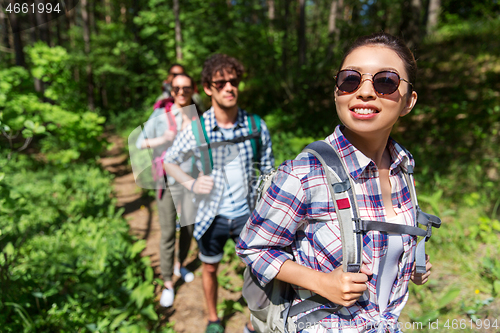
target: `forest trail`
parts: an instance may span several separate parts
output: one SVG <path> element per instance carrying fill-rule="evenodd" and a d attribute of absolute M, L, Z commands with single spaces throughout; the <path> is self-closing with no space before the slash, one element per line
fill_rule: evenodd
<path fill-rule="evenodd" d="M 155 277 L 161 278 L 159 254 L 160 227 L 154 198 L 142 195 L 142 191 L 135 183 L 129 160 L 129 156 L 125 149 L 124 139 L 116 135 L 112 135 L 106 139 L 112 144 L 112 148 L 106 152 L 100 161 L 101 165 L 115 176 L 113 183 L 115 195 L 118 201 L 116 207 L 125 209 L 123 216 L 129 222 L 130 232 L 140 239 L 145 239 L 147 245 L 141 255 L 150 257 L 152 267 L 155 273 Z M 156 310 L 162 324 L 172 326 L 177 333 L 201 333 L 205 331 L 207 320 L 205 303 L 203 293 L 201 274 L 201 262 L 197 259 L 198 251 L 196 243 L 193 238 L 189 255 L 185 264 L 195 275 L 195 279 L 190 283 L 186 283 L 181 279 L 174 276 L 176 294 L 173 307 L 164 308 L 159 305 L 159 300 L 162 288 L 159 284 L 155 289 L 157 305 Z M 224 318 L 226 333 L 241 333 L 249 316 L 248 308 L 244 305 L 243 312 L 228 311 Z M 235 302 L 245 304 L 241 297 L 241 291 L 232 292 L 219 286 L 219 304 L 228 299 L 228 304 Z M 234 263 L 220 264 L 219 273 L 227 270 L 231 281 L 233 290 L 242 287 L 242 281 L 234 273 Z"/>

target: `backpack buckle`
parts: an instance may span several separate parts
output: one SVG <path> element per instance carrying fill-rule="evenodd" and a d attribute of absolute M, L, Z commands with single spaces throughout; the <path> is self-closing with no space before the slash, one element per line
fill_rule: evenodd
<path fill-rule="evenodd" d="M 332 185 L 333 191 L 336 193 L 340 193 L 348 191 L 351 187 L 351 185 L 349 179 L 347 179 L 342 182 L 334 183 Z"/>
<path fill-rule="evenodd" d="M 359 234 L 364 232 L 365 230 L 365 226 L 361 218 L 353 218 L 354 226 L 354 233 L 355 233 Z"/>
<path fill-rule="evenodd" d="M 426 243 L 430 238 L 432 234 L 432 227 L 433 227 L 432 223 L 429 223 L 427 226 L 427 236 L 426 234 L 425 238 Z"/>

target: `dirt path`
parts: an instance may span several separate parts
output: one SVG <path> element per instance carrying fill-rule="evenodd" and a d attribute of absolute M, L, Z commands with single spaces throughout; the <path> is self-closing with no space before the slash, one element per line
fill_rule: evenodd
<path fill-rule="evenodd" d="M 156 203 L 154 198 L 142 195 L 142 190 L 134 183 L 134 177 L 129 164 L 129 156 L 124 150 L 124 140 L 117 136 L 111 136 L 107 140 L 113 144 L 113 148 L 105 153 L 105 156 L 101 158 L 101 164 L 109 171 L 115 175 L 114 186 L 119 208 L 125 208 L 123 216 L 127 219 L 130 226 L 130 232 L 139 238 L 146 240 L 147 246 L 143 252 L 142 256 L 149 256 L 156 276 L 161 278 L 159 254 L 160 228 L 156 211 Z M 201 264 L 197 258 L 198 249 L 195 241 L 193 239 L 190 253 L 186 263 L 187 267 L 195 273 L 195 279 L 190 283 L 186 283 L 174 276 L 174 281 L 176 292 L 174 306 L 168 309 L 160 307 L 158 303 L 156 310 L 164 326 L 172 322 L 175 331 L 181 333 L 197 333 L 205 331 L 207 321 L 205 304 L 201 280 Z M 227 333 L 241 333 L 249 315 L 248 309 L 243 305 L 243 312 L 226 311 L 224 319 Z M 219 286 L 219 303 L 229 304 L 225 307 L 231 309 L 232 301 L 243 304 L 240 291 L 232 292 Z M 227 275 L 230 282 L 231 290 L 241 289 L 242 281 L 234 272 L 234 263 L 220 265 L 219 272 L 228 271 Z M 156 300 L 159 301 L 161 286 L 156 286 Z"/>

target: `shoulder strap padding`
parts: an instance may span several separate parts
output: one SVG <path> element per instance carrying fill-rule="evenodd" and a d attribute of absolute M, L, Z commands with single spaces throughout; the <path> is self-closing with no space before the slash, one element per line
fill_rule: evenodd
<path fill-rule="evenodd" d="M 325 171 L 328 185 L 336 211 L 341 233 L 343 264 L 343 270 L 346 272 L 359 272 L 362 262 L 362 242 L 361 235 L 355 232 L 354 220 L 358 218 L 359 214 L 354 192 L 354 188 L 350 182 L 346 167 L 335 149 L 328 143 L 324 141 L 316 141 L 307 146 L 304 151 L 313 154 L 321 163 Z M 335 182 L 331 178 L 337 178 Z M 328 172 L 328 166 L 331 172 Z"/>
<path fill-rule="evenodd" d="M 205 128 L 205 124 L 203 116 L 200 116 L 199 121 L 195 120 L 192 121 L 192 131 L 195 137 L 196 143 L 200 151 L 201 156 L 201 160 L 203 172 L 206 175 L 210 174 L 213 168 L 213 162 L 210 142 Z M 202 132 L 205 140 L 205 143 L 202 144 L 201 139 L 201 134 Z"/>
<path fill-rule="evenodd" d="M 260 154 L 261 140 L 260 136 L 261 124 L 261 119 L 258 115 L 254 114 L 248 114 L 248 127 L 251 138 L 251 142 L 254 160 L 256 163 L 260 162 Z M 255 134 L 259 134 L 256 137 Z M 254 136 L 251 135 L 254 134 Z"/>

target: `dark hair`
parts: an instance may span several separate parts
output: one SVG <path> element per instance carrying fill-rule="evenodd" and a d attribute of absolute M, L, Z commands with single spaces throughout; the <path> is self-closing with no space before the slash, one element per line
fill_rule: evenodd
<path fill-rule="evenodd" d="M 201 74 L 202 80 L 202 85 L 210 85 L 212 81 L 212 77 L 217 73 L 221 73 L 225 69 L 230 71 L 234 70 L 238 79 L 242 79 L 241 78 L 244 72 L 244 66 L 236 59 L 227 55 L 223 54 L 214 54 L 205 61 L 203 69 Z"/>
<path fill-rule="evenodd" d="M 340 65 L 339 72 L 347 56 L 359 47 L 371 45 L 379 45 L 387 47 L 391 49 L 398 54 L 404 64 L 405 70 L 409 80 L 414 86 L 416 81 L 417 67 L 416 61 L 412 52 L 411 51 L 402 40 L 390 34 L 383 32 L 381 32 L 361 37 L 355 40 L 345 53 Z"/>
<path fill-rule="evenodd" d="M 194 90 L 195 84 L 195 83 L 192 77 L 187 74 L 184 73 L 176 75 L 174 78 L 173 77 L 171 84 L 173 88 L 173 80 L 178 77 L 182 77 L 181 76 L 185 77 L 189 79 L 191 83 L 191 88 L 193 88 Z"/>
<path fill-rule="evenodd" d="M 169 68 L 168 71 L 169 75 L 170 73 L 172 69 L 172 68 L 176 67 L 180 67 L 184 70 L 182 71 L 185 71 L 184 65 L 183 67 L 182 65 L 177 63 L 173 63 Z"/>

